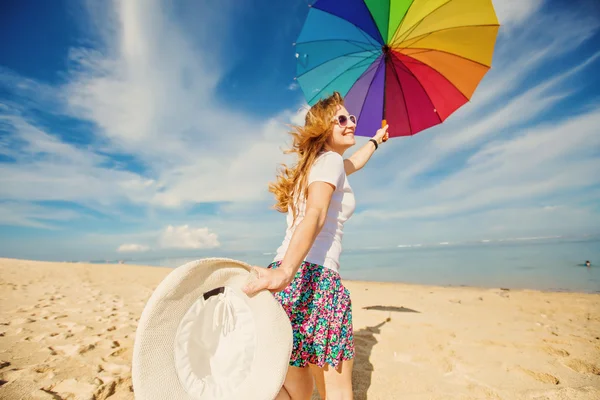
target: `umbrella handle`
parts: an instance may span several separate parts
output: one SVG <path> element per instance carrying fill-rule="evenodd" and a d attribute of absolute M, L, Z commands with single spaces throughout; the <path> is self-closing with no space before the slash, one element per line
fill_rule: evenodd
<path fill-rule="evenodd" d="M 387 123 L 388 122 L 384 119 L 383 121 L 382 119 L 381 127 L 383 128 Z M 384 136 L 382 139 L 383 142 L 385 142 L 389 139 Z"/>

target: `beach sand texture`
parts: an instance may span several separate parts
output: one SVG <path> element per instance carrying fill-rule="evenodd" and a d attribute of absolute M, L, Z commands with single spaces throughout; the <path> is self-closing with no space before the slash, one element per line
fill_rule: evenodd
<path fill-rule="evenodd" d="M 354 395 L 357 400 L 424 399 L 537 399 L 600 399 L 600 294 L 559 293 L 513 290 L 423 286 L 406 284 L 345 281 L 352 295 L 357 352 L 354 375 Z M 137 321 L 149 296 L 171 269 L 139 266 L 42 262 L 0 259 L 0 399 L 133 399 L 130 367 Z"/>

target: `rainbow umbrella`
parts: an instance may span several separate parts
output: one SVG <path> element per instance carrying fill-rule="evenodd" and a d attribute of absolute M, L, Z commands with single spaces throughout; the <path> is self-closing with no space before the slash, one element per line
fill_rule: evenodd
<path fill-rule="evenodd" d="M 385 119 L 390 124 L 390 137 L 412 135 L 442 122 L 470 99 L 479 83 L 490 68 L 499 25 L 491 0 L 318 0 L 312 5 L 296 43 L 297 71 L 296 79 L 310 106 L 336 90 L 344 96 L 347 110 L 359 117 L 355 135 L 372 136 Z"/>

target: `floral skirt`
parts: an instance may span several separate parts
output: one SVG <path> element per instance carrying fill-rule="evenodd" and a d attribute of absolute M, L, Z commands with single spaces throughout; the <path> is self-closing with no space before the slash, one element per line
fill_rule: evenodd
<path fill-rule="evenodd" d="M 354 358 L 354 341 L 352 321 L 352 309 L 349 291 L 343 285 L 338 273 L 326 267 L 304 261 L 289 286 L 281 292 L 274 293 L 275 297 L 280 303 L 290 319 L 293 331 L 293 348 L 289 364 L 298 367 L 305 367 L 308 363 L 323 367 L 326 363 L 337 369 L 340 362 Z M 267 268 L 277 268 L 281 262 L 274 262 Z"/>

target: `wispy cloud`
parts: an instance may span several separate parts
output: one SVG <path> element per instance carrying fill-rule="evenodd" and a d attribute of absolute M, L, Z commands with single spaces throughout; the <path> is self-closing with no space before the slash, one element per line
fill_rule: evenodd
<path fill-rule="evenodd" d="M 555 193 L 590 187 L 600 184 L 600 178 L 596 171 L 600 170 L 600 160 L 594 150 L 600 147 L 600 137 L 596 134 L 600 121 L 600 109 L 571 118 L 558 124 L 544 124 L 528 130 L 512 140 L 499 140 L 487 143 L 477 152 L 466 160 L 465 166 L 460 170 L 441 179 L 435 184 L 416 193 L 406 195 L 395 203 L 403 206 L 394 211 L 388 209 L 364 211 L 363 218 L 371 218 L 376 217 L 380 219 L 443 216 L 504 204 L 513 200 L 524 200 Z"/>
<path fill-rule="evenodd" d="M 50 207 L 31 203 L 27 203 L 7 201 L 0 201 L 0 220 L 4 225 L 28 227 L 42 229 L 56 229 L 55 223 L 75 220 L 82 217 L 78 212 L 72 210 L 58 209 L 53 209 Z"/>
<path fill-rule="evenodd" d="M 78 147 L 60 140 L 54 133 L 35 125 L 13 106 L 5 105 L 2 118 L 12 142 L 3 145 L 1 151 L 16 159 L 16 164 L 3 164 L 2 196 L 22 201 L 57 199 L 112 204 L 124 200 L 153 207 L 183 207 L 200 202 L 256 200 L 265 197 L 266 183 L 272 179 L 277 164 L 285 159 L 280 151 L 282 134 L 292 114 L 286 111 L 274 119 L 265 121 L 231 109 L 215 100 L 215 90 L 220 78 L 218 59 L 211 52 L 201 52 L 186 34 L 187 27 L 179 25 L 159 2 L 114 2 L 113 13 L 90 11 L 94 26 L 101 30 L 102 51 L 80 48 L 71 50 L 69 80 L 45 97 L 45 103 L 51 104 L 72 116 L 92 123 L 95 137 L 91 147 Z M 3 73 L 3 79 L 24 99 L 35 99 L 37 83 L 12 73 Z M 146 168 L 141 173 L 109 168 L 112 155 L 128 154 Z M 197 15 L 203 19 L 193 23 L 210 24 L 222 19 L 228 7 L 210 7 Z"/>
<path fill-rule="evenodd" d="M 303 123 L 302 104 L 294 105 L 270 119 L 242 112 L 219 100 L 218 86 L 229 66 L 226 50 L 233 39 L 226 36 L 231 13 L 242 12 L 239 2 L 202 2 L 193 19 L 163 2 L 134 0 L 102 6 L 88 1 L 86 27 L 92 32 L 92 45 L 71 49 L 64 83 L 50 86 L 0 67 L 0 84 L 11 96 L 0 99 L 0 155 L 9 161 L 0 163 L 0 224 L 49 229 L 83 216 L 79 211 L 47 206 L 47 200 L 69 202 L 128 221 L 138 218 L 130 233 L 81 235 L 80 240 L 114 251 L 235 248 L 267 251 L 277 245 L 285 229 L 282 217 L 268 208 L 273 203 L 267 188 L 279 163 L 290 160 L 280 151 L 287 145 L 286 123 Z M 345 237 L 349 246 L 413 237 L 446 239 L 450 236 L 527 234 L 545 230 L 593 229 L 592 222 L 600 222 L 598 212 L 580 199 L 597 195 L 599 157 L 592 149 L 600 147 L 595 129 L 600 125 L 600 103 L 573 100 L 583 88 L 572 83 L 598 66 L 598 55 L 577 52 L 598 30 L 600 21 L 582 9 L 551 11 L 544 0 L 494 1 L 502 25 L 493 66 L 471 101 L 439 127 L 410 138 L 394 139 L 379 148 L 366 169 L 349 178 L 358 198 L 359 210 L 351 220 Z M 72 141 L 59 128 L 46 123 L 32 109 L 86 123 L 86 140 Z M 208 203 L 214 211 L 198 217 L 190 213 Z M 137 218 L 124 210 L 128 207 L 140 210 Z M 223 40 L 210 40 L 216 31 Z M 570 109 L 568 116 L 556 111 Z M 295 82 L 286 89 L 297 90 Z"/>
<path fill-rule="evenodd" d="M 403 204 L 405 198 L 416 198 L 415 203 L 437 202 L 437 198 L 430 198 L 431 193 L 422 190 L 430 185 L 446 189 L 464 179 L 469 179 L 466 173 L 461 174 L 460 170 L 471 171 L 483 168 L 490 185 L 494 185 L 492 173 L 501 173 L 494 166 L 478 165 L 469 160 L 488 146 L 491 141 L 512 142 L 518 147 L 523 143 L 518 138 L 529 133 L 529 128 L 541 123 L 540 128 L 531 140 L 543 140 L 545 129 L 551 129 L 557 124 L 566 128 L 578 130 L 580 122 L 586 135 L 593 136 L 593 132 L 584 128 L 597 109 L 591 109 L 591 114 L 568 121 L 554 118 L 551 124 L 543 124 L 543 118 L 551 115 L 551 111 L 567 104 L 577 110 L 570 98 L 583 88 L 567 84 L 570 79 L 582 73 L 589 73 L 598 62 L 598 52 L 584 59 L 575 59 L 562 70 L 545 69 L 540 67 L 566 53 L 572 53 L 599 28 L 600 21 L 576 14 L 565 13 L 561 16 L 543 14 L 536 8 L 531 8 L 539 13 L 536 17 L 519 25 L 519 34 L 514 37 L 500 37 L 498 45 L 498 51 L 495 66 L 479 87 L 472 101 L 452 116 L 445 123 L 414 137 L 391 141 L 382 149 L 386 153 L 380 160 L 376 160 L 373 168 L 381 171 L 372 183 L 359 180 L 358 185 L 373 194 L 366 199 L 369 203 L 395 207 Z M 516 185 L 523 183 L 519 178 L 533 171 L 527 163 L 530 157 L 525 157 L 521 160 L 511 160 L 515 166 L 521 166 L 521 173 L 512 181 Z M 555 30 L 556 26 L 571 26 L 560 41 L 556 39 Z M 540 52 L 537 56 L 530 50 L 541 44 Z M 584 149 L 589 143 L 581 139 L 577 145 Z M 396 197 L 401 200 L 390 203 L 388 199 Z M 552 17 L 555 24 L 545 23 Z M 529 80 L 534 83 L 518 85 Z M 443 183 L 452 178 L 451 185 Z M 585 103 L 578 107 L 585 110 Z M 530 61 L 533 53 L 536 61 Z"/>
<path fill-rule="evenodd" d="M 122 244 L 117 248 L 117 252 L 122 253 L 141 253 L 146 252 L 150 249 L 149 246 L 137 244 Z"/>

